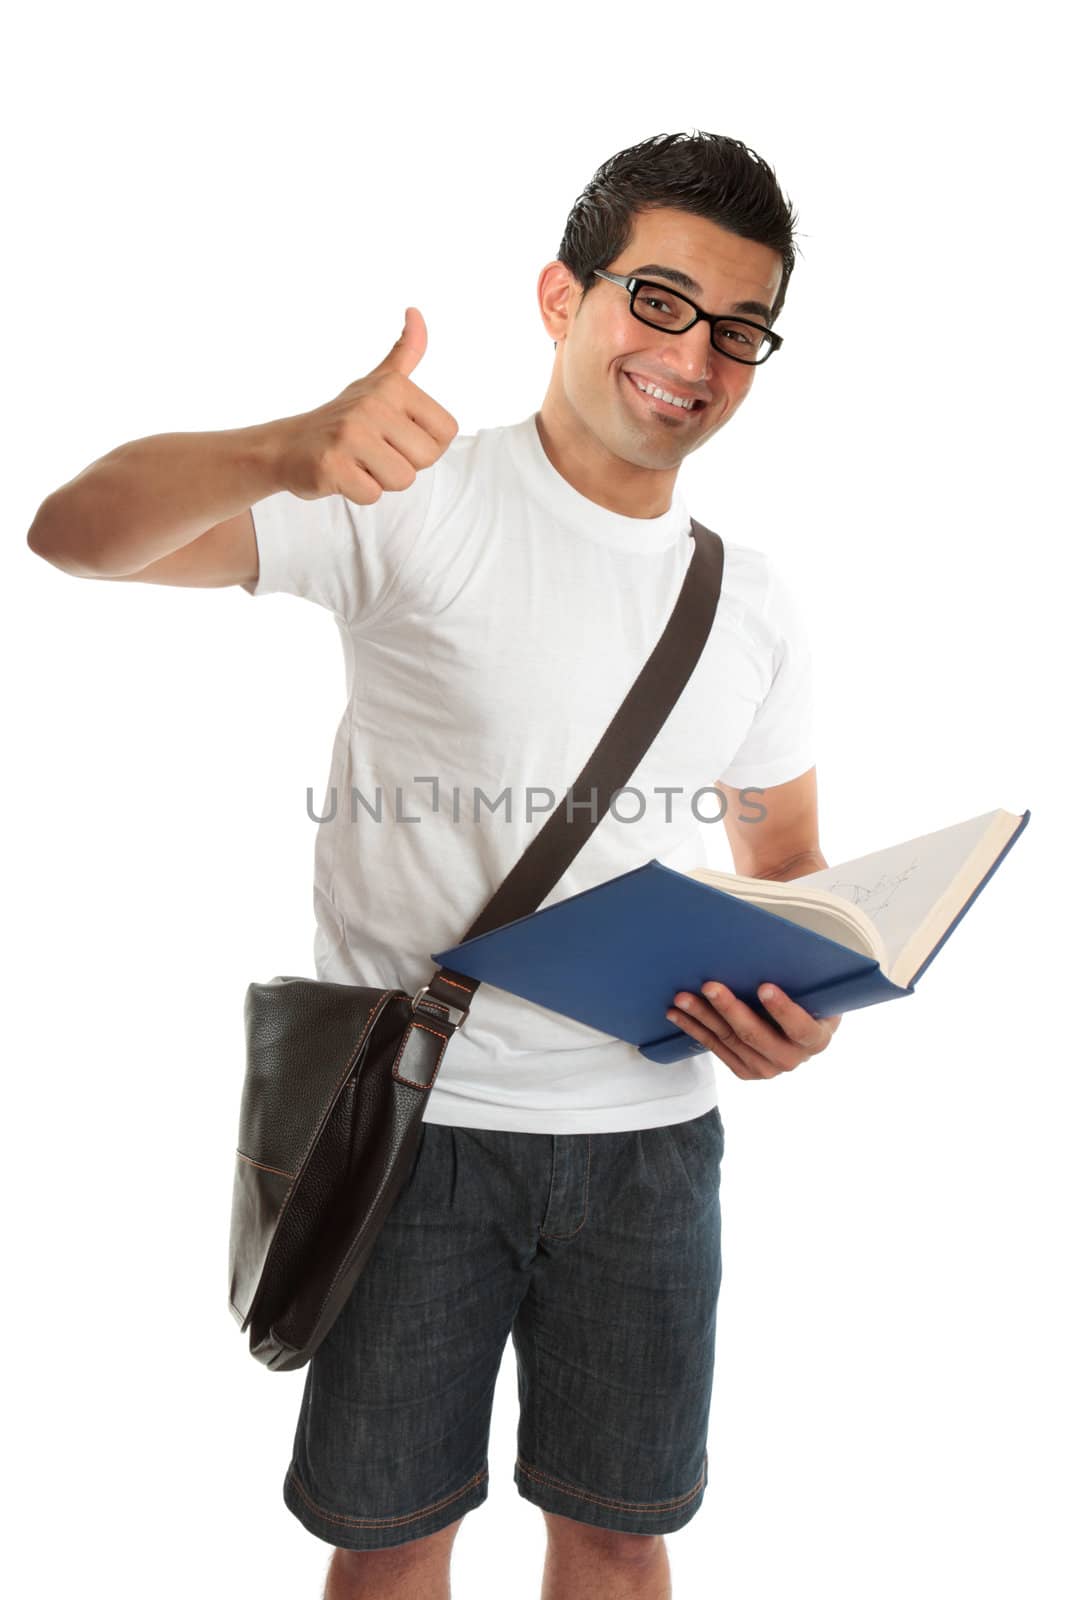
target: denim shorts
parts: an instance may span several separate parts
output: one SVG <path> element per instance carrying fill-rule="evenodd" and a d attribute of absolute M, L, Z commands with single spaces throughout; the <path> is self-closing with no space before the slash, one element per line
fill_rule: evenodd
<path fill-rule="evenodd" d="M 344 1308 L 308 1365 L 292 1460 L 283 1485 L 284 1502 L 309 1531 L 333 1545 L 361 1550 L 396 1546 L 438 1531 L 487 1499 L 489 1430 L 496 1379 L 508 1336 L 513 1337 L 520 1408 L 514 1476 L 518 1494 L 546 1511 L 608 1529 L 648 1535 L 673 1532 L 692 1520 L 704 1497 L 718 1293 L 721 1273 L 719 1189 L 725 1130 L 717 1106 L 694 1120 L 642 1130 L 557 1135 L 422 1124 L 413 1166 Z"/>

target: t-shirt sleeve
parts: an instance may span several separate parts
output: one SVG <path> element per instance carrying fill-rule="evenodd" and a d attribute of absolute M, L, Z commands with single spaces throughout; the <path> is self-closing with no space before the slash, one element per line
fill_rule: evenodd
<path fill-rule="evenodd" d="M 809 635 L 789 583 L 769 563 L 764 617 L 773 645 L 771 682 L 742 744 L 719 781 L 736 788 L 773 786 L 800 776 L 815 764 L 814 733 L 814 663 Z"/>
<path fill-rule="evenodd" d="M 281 490 L 250 507 L 259 561 L 258 580 L 240 585 L 251 596 L 285 593 L 309 599 L 361 630 L 386 617 L 394 600 L 398 577 L 412 556 L 428 519 L 440 461 L 420 471 L 408 489 L 383 492 L 377 501 L 367 505 L 358 504 L 337 493 L 310 501 Z"/>

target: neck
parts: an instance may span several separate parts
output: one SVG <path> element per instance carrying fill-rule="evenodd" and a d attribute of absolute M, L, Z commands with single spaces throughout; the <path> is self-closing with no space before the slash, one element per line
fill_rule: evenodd
<path fill-rule="evenodd" d="M 568 408 L 563 411 L 550 390 L 534 419 L 544 451 L 553 468 L 587 499 L 610 511 L 633 518 L 654 518 L 665 514 L 670 509 L 676 470 L 650 470 L 625 461 L 608 451 Z"/>

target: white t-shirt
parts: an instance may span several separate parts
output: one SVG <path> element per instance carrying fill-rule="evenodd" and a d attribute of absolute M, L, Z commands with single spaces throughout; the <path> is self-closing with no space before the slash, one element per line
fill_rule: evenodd
<path fill-rule="evenodd" d="M 349 699 L 334 739 L 329 785 L 336 792 L 335 815 L 317 826 L 314 885 L 316 975 L 321 980 L 416 990 L 437 970 L 428 952 L 457 944 L 580 771 L 666 625 L 691 555 L 690 516 L 675 486 L 671 509 L 654 519 L 623 516 L 586 499 L 549 463 L 533 416 L 458 438 L 411 486 L 363 507 L 338 494 L 309 502 L 283 490 L 252 507 L 261 570 L 249 594 L 289 593 L 333 611 L 342 641 Z M 763 552 L 725 541 L 722 593 L 709 642 L 669 719 L 620 796 L 545 901 L 545 906 L 656 858 L 678 870 L 706 863 L 705 833 L 722 812 L 713 784 L 767 787 L 792 779 L 814 766 L 811 653 L 800 617 Z M 547 1133 L 622 1131 L 670 1124 L 701 1116 L 717 1102 L 714 1055 L 706 1051 L 667 1066 L 650 1062 L 635 1046 L 481 983 L 465 1024 L 449 1042 L 424 1114 L 427 1123 Z M 315 791 L 316 811 L 330 818 L 331 795 Z"/>

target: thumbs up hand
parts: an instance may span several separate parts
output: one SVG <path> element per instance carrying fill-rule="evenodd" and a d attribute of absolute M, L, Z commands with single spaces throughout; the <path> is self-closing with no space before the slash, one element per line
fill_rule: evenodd
<path fill-rule="evenodd" d="M 416 307 L 408 307 L 402 333 L 381 362 L 365 376 L 348 385 L 335 399 L 309 412 L 285 419 L 278 424 L 281 479 L 284 487 L 301 498 L 311 500 L 339 493 L 358 505 L 376 503 L 383 491 L 410 488 L 417 474 L 442 456 L 460 429 L 455 418 L 409 378 L 426 351 L 427 335 L 424 319 Z"/>

